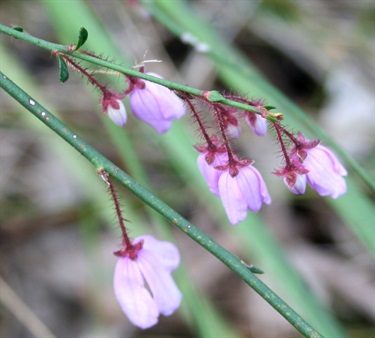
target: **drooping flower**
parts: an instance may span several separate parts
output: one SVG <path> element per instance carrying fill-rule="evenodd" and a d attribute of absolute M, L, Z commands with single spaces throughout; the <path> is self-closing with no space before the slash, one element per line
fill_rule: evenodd
<path fill-rule="evenodd" d="M 267 120 L 261 116 L 261 115 L 249 112 L 246 112 L 245 118 L 246 122 L 250 128 L 255 134 L 259 136 L 263 136 L 267 134 Z"/>
<path fill-rule="evenodd" d="M 201 153 L 197 159 L 197 164 L 200 171 L 208 185 L 211 192 L 219 197 L 219 192 L 218 185 L 219 179 L 223 171 L 219 170 L 214 167 L 219 166 L 225 166 L 228 162 L 228 157 L 227 153 L 215 153 L 214 161 L 209 165 L 206 159 L 206 153 Z"/>
<path fill-rule="evenodd" d="M 331 150 L 321 145 L 319 140 L 308 140 L 302 133 L 298 133 L 297 140 L 298 141 L 291 153 L 291 157 L 293 161 L 299 161 L 308 172 L 306 174 L 307 183 L 322 196 L 330 196 L 335 199 L 346 193 L 347 190 L 346 183 L 343 177 L 347 175 L 347 171 L 338 160 Z"/>
<path fill-rule="evenodd" d="M 309 171 L 297 160 L 292 161 L 288 160 L 290 161 L 282 168 L 273 173 L 278 176 L 284 177 L 283 181 L 288 188 L 291 192 L 297 195 L 301 195 L 305 193 L 306 187 L 306 175 Z"/>
<path fill-rule="evenodd" d="M 218 181 L 220 176 L 223 171 L 215 168 L 218 166 L 225 167 L 228 163 L 228 154 L 225 146 L 224 146 L 216 135 L 212 137 L 207 139 L 207 145 L 199 145 L 194 147 L 200 154 L 197 159 L 197 164 L 200 171 L 208 185 L 211 192 L 219 197 L 218 185 Z"/>
<path fill-rule="evenodd" d="M 322 196 L 330 196 L 335 199 L 346 193 L 347 190 L 346 183 L 343 177 L 347 175 L 347 171 L 337 159 L 335 155 L 327 148 L 319 144 L 311 149 L 306 149 L 307 155 L 303 163 L 304 167 L 309 171 L 306 175 L 308 184 Z"/>
<path fill-rule="evenodd" d="M 305 193 L 306 187 L 306 175 L 304 174 L 296 174 L 295 178 L 292 180 L 294 180 L 294 184 L 290 184 L 290 180 L 286 177 L 284 177 L 284 183 L 288 188 L 291 192 L 297 195 L 302 195 Z"/>
<path fill-rule="evenodd" d="M 257 169 L 251 165 L 238 168 L 238 174 L 232 177 L 230 169 L 221 173 L 218 182 L 219 195 L 221 199 L 229 220 L 233 225 L 237 224 L 245 219 L 247 215 L 247 209 L 255 212 L 259 211 L 263 203 L 270 204 L 271 202 L 271 198 L 261 175 Z"/>
<path fill-rule="evenodd" d="M 156 324 L 160 313 L 167 316 L 172 314 L 179 306 L 182 298 L 182 295 L 172 278 L 171 272 L 178 267 L 180 260 L 178 249 L 172 243 L 160 241 L 149 235 L 139 237 L 132 241 L 132 247 L 121 250 L 115 253 L 119 258 L 115 268 L 114 279 L 114 289 L 116 297 L 122 309 L 129 319 L 135 326 L 146 329 Z"/>
<path fill-rule="evenodd" d="M 116 100 L 109 104 L 107 109 L 107 113 L 110 119 L 119 126 L 124 126 L 127 120 L 127 116 L 126 112 L 125 107 L 122 101 L 118 100 Z"/>
<path fill-rule="evenodd" d="M 162 134 L 169 130 L 174 119 L 179 119 L 185 114 L 186 109 L 182 100 L 172 91 L 168 88 L 152 82 L 140 79 L 133 79 L 132 88 L 130 95 L 130 105 L 133 112 L 136 117 L 141 120 L 152 126 L 158 133 Z M 151 73 L 146 74 L 161 78 L 158 74 Z"/>
<path fill-rule="evenodd" d="M 119 126 L 124 126 L 127 120 L 127 115 L 125 107 L 121 100 L 122 96 L 118 94 L 108 90 L 103 93 L 103 96 L 101 100 L 103 112 L 108 115 L 111 120 Z"/>

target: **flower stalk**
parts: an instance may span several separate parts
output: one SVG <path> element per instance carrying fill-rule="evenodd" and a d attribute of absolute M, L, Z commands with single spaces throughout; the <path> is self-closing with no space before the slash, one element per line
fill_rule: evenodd
<path fill-rule="evenodd" d="M 122 244 L 125 249 L 131 249 L 132 245 L 132 243 L 128 235 L 127 228 L 126 230 L 125 223 L 125 219 L 123 218 L 119 200 L 115 189 L 110 176 L 105 170 L 99 168 L 98 172 L 107 185 L 108 186 L 111 197 L 114 203 L 116 214 L 121 231 L 122 235 Z"/>

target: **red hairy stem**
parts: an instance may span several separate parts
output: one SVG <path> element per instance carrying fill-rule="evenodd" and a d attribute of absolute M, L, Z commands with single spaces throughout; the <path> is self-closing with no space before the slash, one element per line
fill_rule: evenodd
<path fill-rule="evenodd" d="M 295 136 L 280 125 L 278 125 L 281 130 L 282 128 L 283 133 L 294 143 L 297 148 L 299 148 L 302 144 Z"/>
<path fill-rule="evenodd" d="M 75 69 L 87 77 L 90 82 L 95 86 L 99 88 L 103 93 L 105 96 L 106 91 L 107 91 L 105 86 L 103 85 L 93 76 L 85 69 L 82 67 L 77 63 L 70 58 L 63 54 L 59 53 L 59 55 L 63 58 Z"/>
<path fill-rule="evenodd" d="M 110 194 L 114 203 L 115 207 L 116 214 L 119 222 L 120 228 L 122 233 L 123 243 L 125 246 L 126 250 L 130 250 L 133 246 L 133 245 L 127 233 L 127 230 L 125 226 L 124 220 L 119 202 L 116 191 L 112 182 L 109 174 L 104 170 L 99 170 L 98 174 L 99 173 L 103 179 L 107 184 L 108 185 Z"/>
<path fill-rule="evenodd" d="M 225 147 L 226 147 L 229 163 L 228 161 L 229 167 L 234 166 L 235 166 L 236 162 L 236 161 L 233 155 L 233 152 L 230 145 L 225 129 L 225 122 L 223 118 L 223 113 L 225 113 L 225 109 L 219 104 L 213 104 L 214 110 L 217 117 L 217 119 L 219 123 L 220 132 L 221 132 Z"/>
<path fill-rule="evenodd" d="M 212 141 L 208 134 L 204 125 L 199 115 L 191 101 L 187 96 L 186 94 L 182 92 L 178 92 L 179 96 L 186 102 L 190 109 L 194 117 L 197 122 L 200 129 L 209 149 L 216 150 L 216 146 Z"/>
<path fill-rule="evenodd" d="M 272 122 L 272 124 L 276 132 L 278 141 L 279 141 L 281 148 L 286 164 L 286 165 L 289 169 L 292 165 L 288 154 L 285 145 L 284 141 L 282 137 L 282 134 L 285 133 L 285 129 L 278 123 Z"/>

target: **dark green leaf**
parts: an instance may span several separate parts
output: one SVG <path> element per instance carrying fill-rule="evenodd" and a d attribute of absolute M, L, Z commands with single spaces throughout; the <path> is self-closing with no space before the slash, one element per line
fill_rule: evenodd
<path fill-rule="evenodd" d="M 275 109 L 277 107 L 271 106 L 264 106 L 264 108 L 270 111 L 271 110 Z"/>
<path fill-rule="evenodd" d="M 17 31 L 22 32 L 24 31 L 23 27 L 19 26 L 15 26 L 13 27 L 11 28 Z"/>
<path fill-rule="evenodd" d="M 264 274 L 264 271 L 257 267 L 253 265 L 250 265 L 249 268 L 249 270 L 255 274 Z"/>
<path fill-rule="evenodd" d="M 59 68 L 60 82 L 63 83 L 67 81 L 69 77 L 69 75 L 68 68 L 64 59 L 59 55 L 58 56 L 59 64 Z"/>
<path fill-rule="evenodd" d="M 78 50 L 86 41 L 88 37 L 88 31 L 83 27 L 81 27 L 79 33 L 79 37 L 78 42 L 74 50 Z"/>

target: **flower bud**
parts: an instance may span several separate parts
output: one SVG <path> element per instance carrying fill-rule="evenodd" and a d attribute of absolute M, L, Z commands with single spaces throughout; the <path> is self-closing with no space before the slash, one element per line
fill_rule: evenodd
<path fill-rule="evenodd" d="M 257 114 L 253 113 L 247 113 L 246 115 L 246 119 L 245 119 L 248 125 L 253 131 L 256 135 L 261 136 L 265 136 L 267 132 L 267 120 L 261 116 Z"/>
<path fill-rule="evenodd" d="M 126 125 L 125 124 L 127 120 L 127 116 L 125 107 L 122 101 L 118 99 L 116 99 L 111 101 L 108 105 L 107 110 L 106 112 L 110 119 L 119 126 L 122 127 L 120 126 Z"/>
<path fill-rule="evenodd" d="M 305 193 L 306 187 L 306 175 L 304 174 L 301 175 L 297 174 L 294 180 L 294 184 L 291 186 L 289 181 L 287 177 L 284 177 L 284 182 L 285 184 L 292 193 L 298 195 L 302 195 Z"/>

